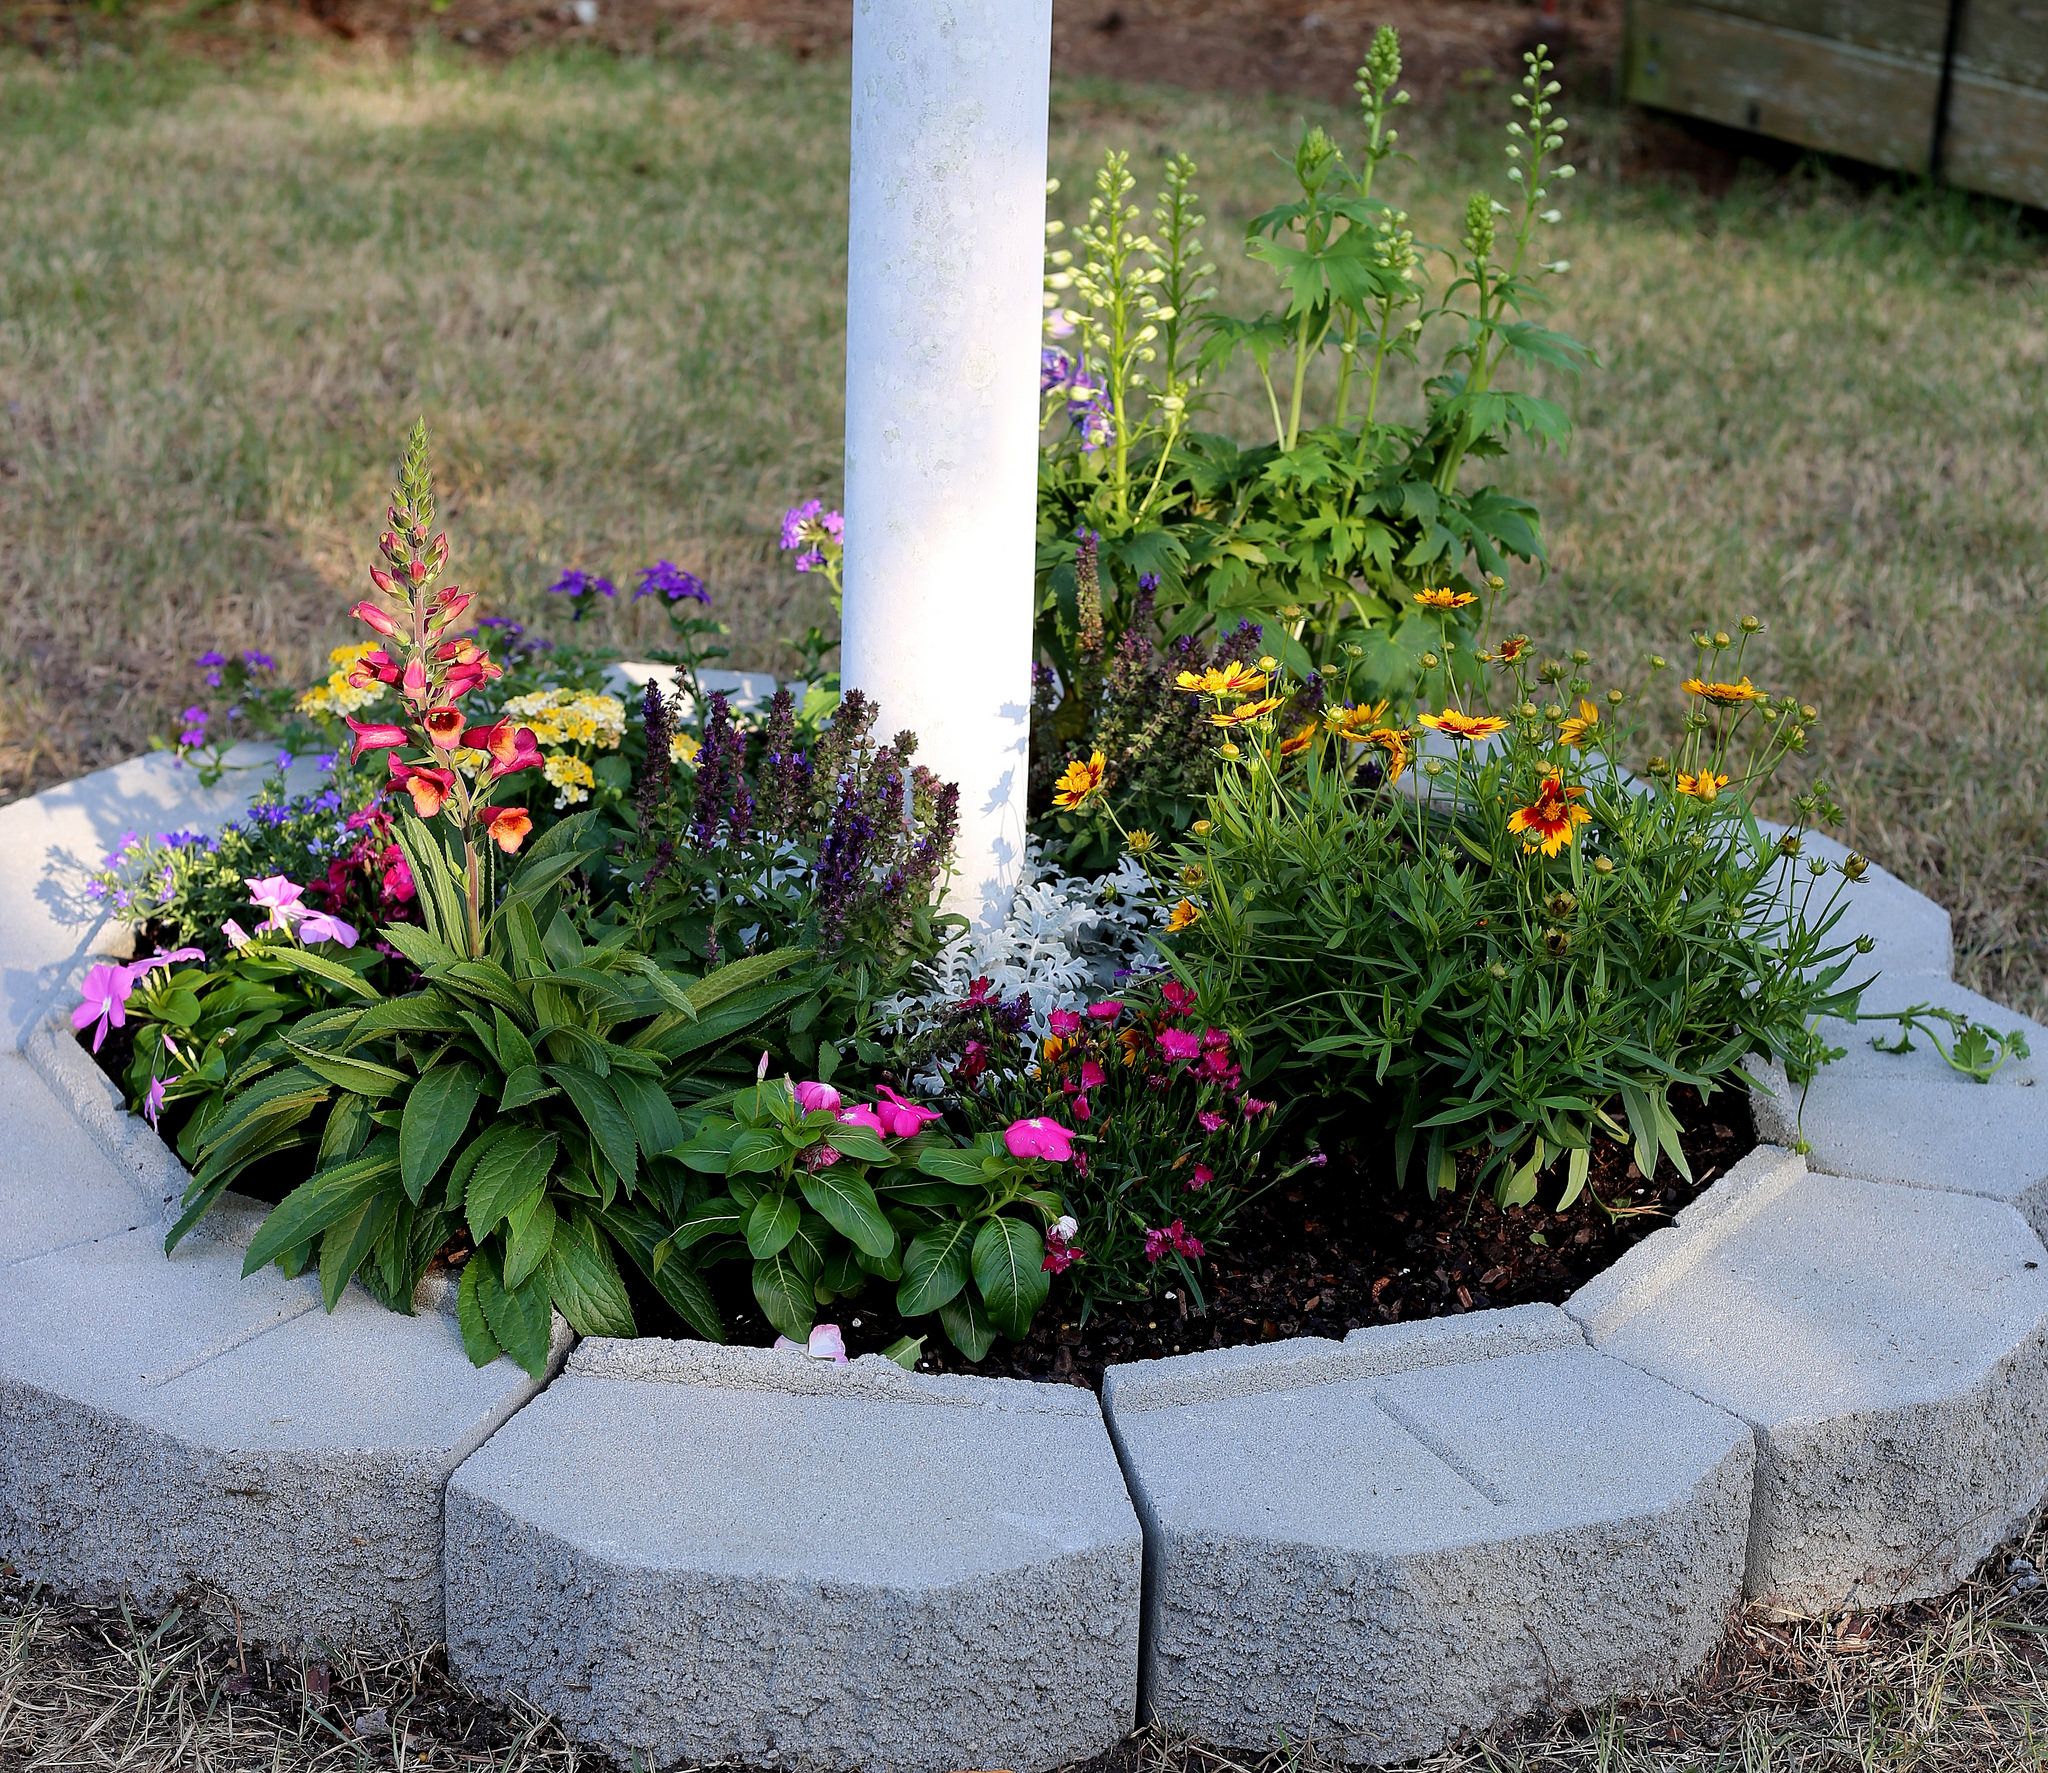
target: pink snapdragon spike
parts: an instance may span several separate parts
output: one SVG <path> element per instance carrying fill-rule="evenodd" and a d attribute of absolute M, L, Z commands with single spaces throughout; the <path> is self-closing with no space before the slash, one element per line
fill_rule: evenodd
<path fill-rule="evenodd" d="M 1068 1161 L 1073 1155 L 1074 1132 L 1060 1123 L 1045 1117 L 1031 1117 L 1013 1122 L 1004 1133 L 1006 1147 L 1013 1157 L 1029 1160 L 1034 1159 L 1058 1163 Z"/>
<path fill-rule="evenodd" d="M 854 1104 L 838 1110 L 836 1117 L 839 1122 L 846 1125 L 866 1128 L 880 1136 L 886 1136 L 886 1128 L 875 1108 L 865 1105 Z"/>
<path fill-rule="evenodd" d="M 939 1111 L 908 1101 L 887 1085 L 877 1086 L 878 1101 L 874 1110 L 881 1121 L 886 1135 L 897 1138 L 914 1138 L 928 1124 L 943 1118 Z"/>
<path fill-rule="evenodd" d="M 100 1050 L 108 1029 L 125 1027 L 125 1008 L 135 981 L 125 966 L 103 963 L 92 967 L 83 979 L 81 1001 L 72 1011 L 71 1022 L 74 1029 L 81 1031 L 96 1024 L 92 1045 L 95 1054 Z"/>
<path fill-rule="evenodd" d="M 799 1343 L 785 1336 L 778 1336 L 773 1346 L 774 1350 L 800 1352 L 812 1359 L 831 1362 L 842 1367 L 849 1364 L 842 1331 L 837 1324 L 818 1324 L 810 1332 L 807 1342 Z"/>
<path fill-rule="evenodd" d="M 798 1106 L 805 1113 L 838 1111 L 842 1101 L 840 1093 L 830 1085 L 815 1081 L 804 1081 L 793 1084 L 794 1096 Z"/>
<path fill-rule="evenodd" d="M 397 622 L 381 606 L 368 600 L 363 600 L 354 605 L 349 613 L 354 617 L 363 621 L 379 634 L 388 638 L 397 636 L 398 630 Z"/>
<path fill-rule="evenodd" d="M 351 761 L 359 761 L 363 755 L 374 750 L 389 749 L 405 745 L 409 736 L 403 727 L 391 724 L 358 722 L 352 717 L 344 716 L 344 721 L 352 733 Z"/>
<path fill-rule="evenodd" d="M 303 889 L 282 875 L 261 878 L 245 877 L 252 904 L 268 913 L 266 920 L 257 928 L 259 934 L 288 932 L 296 920 L 308 914 L 302 902 Z"/>

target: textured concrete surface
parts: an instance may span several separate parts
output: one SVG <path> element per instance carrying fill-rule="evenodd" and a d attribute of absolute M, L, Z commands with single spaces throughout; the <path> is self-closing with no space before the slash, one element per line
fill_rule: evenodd
<path fill-rule="evenodd" d="M 0 1187 L 0 1267 L 71 1244 L 132 1228 L 154 1218 L 153 1204 L 140 1195 L 70 1114 L 28 1062 L 18 1056 L 0 1055 Z"/>
<path fill-rule="evenodd" d="M 1213 1357 L 1187 1357 L 1112 1369 L 1104 1398 L 1148 1536 L 1144 1703 L 1161 1718 L 1213 1742 L 1257 1748 L 1307 1736 L 1355 1761 L 1426 1755 L 1452 1737 L 1548 1706 L 1569 1706 L 1679 1682 L 1708 1655 L 1740 1590 L 1754 1449 L 1751 1434 L 1734 1418 L 1587 1347 L 1554 1307 L 1355 1334 L 1316 1351 L 1284 1344 L 1266 1389 L 1254 1388 L 1240 1359 L 1220 1386 Z"/>
<path fill-rule="evenodd" d="M 1965 1575 L 2048 1490 L 2048 1253 L 2015 1209 L 1992 1201 L 1815 1174 L 1789 1174 L 1781 1160 L 1760 1159 L 1736 1210 L 1710 1214 L 1648 1239 L 1568 1304 L 1599 1348 L 1743 1418 L 1758 1430 L 1759 1456 L 1746 1588 L 1753 1599 L 1793 1611 L 1818 1612 L 1942 1593 Z"/>
<path fill-rule="evenodd" d="M 912 1376 L 874 1357 L 830 1370 L 796 1353 L 602 1341 L 579 1350 L 568 1372 L 457 1471 L 448 1495 L 447 1596 L 451 1660 L 465 1681 L 537 1705 L 616 1758 L 936 1772 L 957 1767 L 1045 1768 L 1107 1750 L 1132 1723 L 1137 1671 L 1141 1538 L 1094 1398 L 1074 1388 Z"/>
<path fill-rule="evenodd" d="M 246 804 L 256 778 L 238 771 L 211 789 L 201 786 L 196 771 L 179 768 L 167 754 L 152 754 L 94 773 L 0 808 L 0 1031 L 0 1052 L 16 1050 L 53 990 L 80 957 L 101 950 L 124 952 L 125 934 L 105 924 L 100 907 L 84 892 L 88 873 L 128 833 L 217 825 Z M 240 758 L 269 755 L 260 749 Z"/>
<path fill-rule="evenodd" d="M 155 1611 L 195 1584 L 231 1603 L 251 1637 L 287 1643 L 321 1640 L 389 1647 L 441 1637 L 442 1496 L 448 1472 L 536 1389 L 509 1361 L 473 1369 L 450 1317 L 393 1315 L 353 1290 L 328 1318 L 311 1279 L 287 1280 L 273 1270 L 243 1280 L 240 1253 L 261 1209 L 239 1206 L 166 1259 L 158 1225 L 62 1247 L 0 1269 L 0 1552 L 27 1576 L 92 1599 L 126 1596 Z"/>
<path fill-rule="evenodd" d="M 2048 1089 L 1977 1084 L 1953 1075 L 1911 1084 L 1878 1071 L 1860 1072 L 1827 1069 L 1802 1100 L 1778 1072 L 1765 1073 L 1768 1082 L 1752 1091 L 1752 1109 L 1759 1137 L 1788 1145 L 1805 1138 L 1814 1169 L 1855 1178 L 1978 1196 L 2017 1207 L 2036 1232 L 2048 1238 Z"/>

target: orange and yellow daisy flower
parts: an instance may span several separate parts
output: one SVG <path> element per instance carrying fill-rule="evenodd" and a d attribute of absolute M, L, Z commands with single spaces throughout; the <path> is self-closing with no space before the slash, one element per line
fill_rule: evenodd
<path fill-rule="evenodd" d="M 1265 673 L 1238 661 L 1232 661 L 1224 666 L 1208 668 L 1200 672 L 1182 671 L 1176 677 L 1177 687 L 1185 692 L 1215 696 L 1243 696 L 1254 695 L 1268 686 L 1269 678 Z"/>
<path fill-rule="evenodd" d="M 1182 898 L 1174 907 L 1168 917 L 1166 925 L 1168 933 L 1179 933 L 1189 928 L 1199 920 L 1203 914 L 1200 908 L 1187 898 Z"/>
<path fill-rule="evenodd" d="M 1458 709 L 1447 709 L 1439 713 L 1423 713 L 1418 716 L 1420 724 L 1429 729 L 1439 731 L 1453 739 L 1474 742 L 1490 738 L 1507 729 L 1509 721 L 1502 717 L 1469 715 Z"/>
<path fill-rule="evenodd" d="M 1489 652 L 1481 651 L 1478 656 L 1482 662 L 1509 664 L 1521 657 L 1531 643 L 1528 635 L 1514 635 L 1503 641 L 1497 651 Z"/>
<path fill-rule="evenodd" d="M 1229 709 L 1216 711 L 1208 717 L 1210 724 L 1222 728 L 1234 728 L 1269 716 L 1284 705 L 1285 697 L 1275 696 L 1244 701 Z"/>
<path fill-rule="evenodd" d="M 1290 758 L 1306 750 L 1314 737 L 1316 730 L 1316 722 L 1309 720 L 1282 738 L 1278 748 L 1281 758 Z"/>
<path fill-rule="evenodd" d="M 1355 742 L 1364 743 L 1371 732 L 1380 726 L 1389 706 L 1387 700 L 1372 703 L 1349 705 L 1330 711 L 1326 716 L 1326 724 L 1332 733 Z"/>
<path fill-rule="evenodd" d="M 1737 682 L 1706 681 L 1696 677 L 1686 680 L 1681 687 L 1688 693 L 1719 705 L 1737 705 L 1765 700 L 1765 693 L 1755 687 L 1746 675 Z"/>
<path fill-rule="evenodd" d="M 1106 759 L 1099 749 L 1086 760 L 1076 759 L 1069 762 L 1055 786 L 1054 802 L 1062 810 L 1075 810 L 1103 789 L 1106 773 Z"/>
<path fill-rule="evenodd" d="M 1581 698 L 1578 703 L 1578 713 L 1561 721 L 1559 725 L 1559 738 L 1564 744 L 1577 748 L 1584 748 L 1597 738 L 1600 724 L 1600 711 L 1592 700 Z"/>
<path fill-rule="evenodd" d="M 1560 772 L 1552 771 L 1543 778 L 1534 801 L 1514 811 L 1509 818 L 1509 832 L 1526 836 L 1525 850 L 1553 858 L 1574 841 L 1575 826 L 1590 821 L 1591 812 L 1576 803 L 1586 793 L 1583 787 L 1564 783 Z"/>
<path fill-rule="evenodd" d="M 1721 790 L 1727 786 L 1729 779 L 1726 775 L 1703 770 L 1697 773 L 1680 772 L 1675 779 L 1676 789 L 1680 794 L 1706 802 L 1715 800 Z"/>
<path fill-rule="evenodd" d="M 1404 728 L 1379 727 L 1364 735 L 1363 742 L 1379 749 L 1384 760 L 1385 778 L 1388 786 L 1397 783 L 1408 767 L 1412 755 L 1409 734 Z"/>
<path fill-rule="evenodd" d="M 1414 601 L 1422 607 L 1449 611 L 1464 608 L 1478 601 L 1475 594 L 1447 587 L 1439 588 L 1425 588 L 1414 593 Z"/>

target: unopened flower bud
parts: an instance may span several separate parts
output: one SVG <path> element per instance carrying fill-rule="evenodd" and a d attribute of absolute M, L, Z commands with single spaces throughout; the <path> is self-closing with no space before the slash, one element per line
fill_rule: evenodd
<path fill-rule="evenodd" d="M 1842 871 L 1845 877 L 1852 881 L 1859 881 L 1866 876 L 1869 866 L 1868 859 L 1859 854 L 1851 853 L 1842 864 Z"/>

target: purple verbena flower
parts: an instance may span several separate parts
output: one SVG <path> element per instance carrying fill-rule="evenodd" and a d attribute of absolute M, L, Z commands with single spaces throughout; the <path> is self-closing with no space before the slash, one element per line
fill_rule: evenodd
<path fill-rule="evenodd" d="M 703 582 L 695 575 L 666 560 L 660 560 L 642 570 L 640 584 L 633 594 L 634 600 L 652 596 L 661 596 L 671 602 L 690 600 L 708 605 L 711 600 Z"/>
<path fill-rule="evenodd" d="M 607 578 L 578 569 L 566 569 L 556 581 L 547 588 L 547 593 L 576 598 L 592 596 L 616 597 L 616 586 Z"/>

